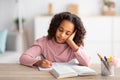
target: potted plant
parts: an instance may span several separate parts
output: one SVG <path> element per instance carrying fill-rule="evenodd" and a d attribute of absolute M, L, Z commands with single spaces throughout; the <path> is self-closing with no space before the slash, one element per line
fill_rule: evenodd
<path fill-rule="evenodd" d="M 111 2 L 108 1 L 104 2 L 105 3 L 103 4 L 109 8 L 110 7 L 110 3 Z"/>
<path fill-rule="evenodd" d="M 103 11 L 103 15 L 115 15 L 115 2 L 107 0 L 104 0 Z"/>
<path fill-rule="evenodd" d="M 16 18 L 14 21 L 15 24 L 18 31 L 19 31 L 19 18 Z M 25 20 L 26 19 L 22 18 L 22 22 L 24 25 Z"/>

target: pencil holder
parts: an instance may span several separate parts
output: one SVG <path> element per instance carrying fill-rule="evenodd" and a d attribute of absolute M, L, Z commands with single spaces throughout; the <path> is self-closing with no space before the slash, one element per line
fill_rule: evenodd
<path fill-rule="evenodd" d="M 109 62 L 110 63 L 104 62 L 107 64 L 105 65 L 102 61 L 101 64 L 101 75 L 104 76 L 114 76 L 114 66 Z"/>

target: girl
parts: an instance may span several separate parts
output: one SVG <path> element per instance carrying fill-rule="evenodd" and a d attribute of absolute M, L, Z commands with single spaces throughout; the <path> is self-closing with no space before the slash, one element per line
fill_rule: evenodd
<path fill-rule="evenodd" d="M 46 68 L 52 66 L 52 62 L 67 62 L 73 59 L 77 59 L 80 65 L 89 66 L 90 62 L 90 58 L 85 52 L 83 48 L 84 44 L 83 41 L 86 31 L 79 17 L 75 15 L 70 13 L 71 12 L 63 12 L 58 14 L 57 14 L 52 18 L 48 31 L 48 35 L 41 38 L 35 41 L 35 43 L 25 52 L 21 55 L 20 59 L 20 63 L 27 66 L 38 66 Z M 38 56 L 44 56 L 45 59 L 37 59 Z"/>

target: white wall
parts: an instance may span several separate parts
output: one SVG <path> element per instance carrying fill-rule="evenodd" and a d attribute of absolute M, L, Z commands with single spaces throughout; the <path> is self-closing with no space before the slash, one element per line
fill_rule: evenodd
<path fill-rule="evenodd" d="M 10 29 L 13 28 L 14 24 L 13 22 L 15 14 L 15 1 L 13 0 L 0 0 L 0 29 L 6 28 Z"/>
<path fill-rule="evenodd" d="M 40 15 L 47 14 L 48 12 L 48 4 L 51 3 L 53 4 L 53 10 L 54 14 L 59 12 L 66 11 L 67 11 L 67 8 L 68 4 L 73 3 L 75 3 L 79 5 L 79 15 L 86 16 L 100 15 L 101 13 L 102 4 L 102 0 L 20 0 L 21 7 L 21 11 L 22 15 L 26 20 L 24 27 L 27 28 L 29 34 L 30 46 L 34 41 L 34 17 L 38 15 Z M 0 27 L 5 27 L 14 26 L 13 20 L 16 15 L 15 9 L 16 10 L 14 6 L 15 6 L 14 3 L 15 5 L 15 0 L 0 0 Z M 117 15 L 120 15 L 120 0 L 114 0 L 116 4 L 116 9 Z"/>

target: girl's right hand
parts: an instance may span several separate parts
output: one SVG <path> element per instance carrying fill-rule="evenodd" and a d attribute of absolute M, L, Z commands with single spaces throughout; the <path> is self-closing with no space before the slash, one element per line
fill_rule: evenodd
<path fill-rule="evenodd" d="M 34 65 L 33 63 L 33 66 L 37 66 L 38 67 L 39 66 L 44 68 L 48 68 L 52 66 L 52 62 L 46 59 L 41 60 L 37 61 Z"/>

